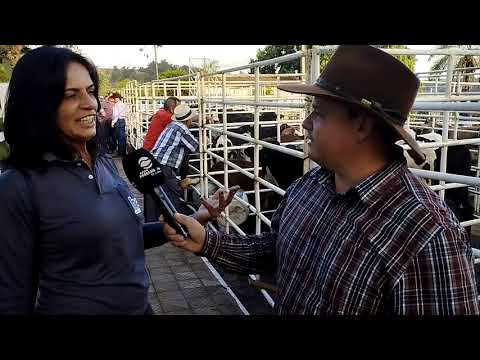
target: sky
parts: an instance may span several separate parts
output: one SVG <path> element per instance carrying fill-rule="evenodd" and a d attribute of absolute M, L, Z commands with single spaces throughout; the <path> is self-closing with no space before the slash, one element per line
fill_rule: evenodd
<path fill-rule="evenodd" d="M 198 62 L 200 58 L 206 58 L 218 61 L 220 68 L 232 67 L 249 63 L 250 59 L 256 57 L 256 51 L 264 45 L 167 45 L 157 48 L 157 60 L 166 59 L 170 64 L 181 65 L 189 65 L 189 59 Z M 126 45 L 78 45 L 82 53 L 91 58 L 98 67 L 128 66 L 129 67 L 144 67 L 154 59 L 153 45 L 148 46 Z"/>
<path fill-rule="evenodd" d="M 181 65 L 189 65 L 189 58 L 193 61 L 200 61 L 194 59 L 205 58 L 218 60 L 220 68 L 225 68 L 248 64 L 251 58 L 255 58 L 257 50 L 265 45 L 166 45 L 161 47 L 157 48 L 157 55 L 158 61 L 165 58 L 170 64 Z M 154 60 L 154 56 L 153 45 L 148 46 L 128 45 L 78 45 L 84 55 L 88 56 L 99 68 L 116 66 L 139 67 L 144 67 L 150 62 Z M 416 72 L 429 70 L 428 56 L 417 56 Z M 408 45 L 409 48 L 420 49 L 430 49 L 435 47 L 432 45 Z"/>

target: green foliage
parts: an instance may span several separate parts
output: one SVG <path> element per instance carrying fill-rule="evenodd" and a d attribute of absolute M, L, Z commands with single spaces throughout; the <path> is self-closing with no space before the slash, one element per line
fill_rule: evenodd
<path fill-rule="evenodd" d="M 193 72 L 200 72 L 206 74 L 214 72 L 218 70 L 219 69 L 218 62 L 217 60 L 207 59 L 205 58 L 202 65 L 200 66 L 192 67 L 191 70 Z"/>
<path fill-rule="evenodd" d="M 0 64 L 0 83 L 5 82 L 9 82 L 11 74 L 11 70 L 7 64 Z"/>
<path fill-rule="evenodd" d="M 79 47 L 77 46 L 79 45 L 59 45 L 59 46 L 67 48 L 79 54 L 83 54 L 82 53 Z"/>
<path fill-rule="evenodd" d="M 463 56 L 456 56 L 455 58 L 454 67 L 458 68 L 475 67 L 480 67 L 480 56 L 465 55 Z M 428 60 L 435 60 L 430 70 L 443 70 L 447 68 L 449 56 L 445 55 L 431 55 Z M 480 49 L 479 45 L 440 45 L 437 49 L 444 49 L 452 47 L 468 50 Z"/>
<path fill-rule="evenodd" d="M 122 79 L 122 80 L 115 82 L 117 83 L 112 84 L 111 88 L 108 90 L 107 91 L 108 94 L 108 91 L 119 91 L 126 87 L 127 83 L 131 81 L 131 79 Z"/>
<path fill-rule="evenodd" d="M 480 56 L 466 55 L 461 56 L 456 56 L 454 59 L 454 68 L 461 68 L 480 67 Z M 443 70 L 447 69 L 449 56 L 445 55 L 431 55 L 428 60 L 435 60 L 430 70 Z M 475 70 L 462 70 L 463 76 L 461 76 L 461 82 L 475 82 L 474 74 Z M 480 47 L 479 45 L 441 45 L 437 48 L 442 49 L 453 47 L 468 50 L 479 49 Z M 461 87 L 461 91 L 470 91 L 470 85 L 466 85 Z"/>
<path fill-rule="evenodd" d="M 13 67 L 21 56 L 26 52 L 26 46 L 24 45 L 0 45 L 0 63 L 3 64 L 7 64 L 13 68 Z"/>
<path fill-rule="evenodd" d="M 107 95 L 111 88 L 112 87 L 110 79 L 110 74 L 107 70 L 103 69 L 98 69 L 99 81 L 99 96 L 103 96 Z"/>
<path fill-rule="evenodd" d="M 100 89 L 100 93 L 104 94 L 110 91 L 118 91 L 124 88 L 129 81 L 134 80 L 141 84 L 150 81 L 155 80 L 156 78 L 155 62 L 151 61 L 145 68 L 116 67 L 115 65 L 112 69 L 100 69 L 104 74 L 104 81 L 101 80 Z M 188 74 L 188 67 L 175 65 L 169 63 L 163 59 L 158 63 L 159 77 L 161 79 L 172 77 L 180 76 Z"/>
<path fill-rule="evenodd" d="M 189 74 L 188 73 L 188 71 L 186 69 L 182 68 L 177 68 L 173 69 L 169 69 L 159 73 L 159 79 L 165 79 Z"/>
<path fill-rule="evenodd" d="M 257 49 L 256 59 L 251 59 L 250 63 L 267 60 L 289 54 L 294 53 L 301 50 L 301 45 L 268 45 L 261 49 Z M 260 73 L 267 74 L 282 73 L 295 73 L 295 71 L 300 72 L 300 59 L 280 64 L 274 64 L 265 66 L 259 68 Z M 253 69 L 251 69 L 251 73 L 255 73 Z"/>
<path fill-rule="evenodd" d="M 394 56 L 399 60 L 413 72 L 415 72 L 416 56 L 414 55 L 401 55 L 397 56 Z M 397 49 L 407 49 L 407 45 L 378 45 L 378 47 L 382 48 Z"/>
<path fill-rule="evenodd" d="M 301 45 L 267 45 L 265 48 L 257 50 L 257 54 L 256 59 L 251 59 L 250 63 L 267 60 L 300 51 L 302 47 Z M 260 73 L 268 74 L 281 73 L 279 74 L 301 72 L 301 59 L 291 61 L 279 64 L 268 65 L 260 68 Z M 331 58 L 331 54 L 320 54 L 320 70 L 321 72 Z M 254 69 L 251 69 L 250 73 L 254 73 Z M 311 45 L 307 45 L 307 48 L 311 48 Z"/>

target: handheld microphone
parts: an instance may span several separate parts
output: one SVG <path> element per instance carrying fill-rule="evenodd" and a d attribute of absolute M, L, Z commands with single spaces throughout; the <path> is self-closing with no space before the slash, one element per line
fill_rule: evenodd
<path fill-rule="evenodd" d="M 177 232 L 185 237 L 189 236 L 185 228 L 175 220 L 174 216 L 176 209 L 160 185 L 164 183 L 164 176 L 161 170 L 159 163 L 151 153 L 144 149 L 140 148 L 123 157 L 122 163 L 127 177 L 134 187 L 142 193 L 151 195 L 154 201 L 161 211 L 167 223 L 174 228 Z"/>

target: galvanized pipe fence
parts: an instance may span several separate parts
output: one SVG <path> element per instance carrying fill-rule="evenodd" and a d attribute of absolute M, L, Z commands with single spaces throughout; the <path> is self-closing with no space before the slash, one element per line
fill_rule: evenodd
<path fill-rule="evenodd" d="M 210 74 L 198 73 L 142 84 L 130 81 L 122 93 L 131 110 L 127 120 L 128 139 L 135 148 L 142 147 L 144 135 L 148 127 L 148 118 L 156 112 L 168 96 L 176 96 L 184 102 L 197 107 L 199 112 L 199 128 L 191 131 L 198 134 L 199 152 L 190 162 L 190 166 L 200 180 L 200 189 L 194 189 L 200 196 L 209 197 L 211 186 L 229 188 L 228 173 L 239 172 L 253 180 L 255 201 L 253 205 L 236 196 L 236 200 L 248 208 L 251 216 L 256 216 L 255 232 L 260 234 L 262 222 L 270 227 L 270 220 L 264 215 L 272 212 L 261 210 L 260 193 L 271 191 L 283 196 L 286 191 L 259 176 L 260 165 L 259 150 L 264 147 L 303 159 L 305 173 L 313 166 L 308 157 L 308 145 L 305 133 L 303 141 L 297 142 L 301 149 L 297 150 L 263 141 L 259 138 L 261 126 L 277 126 L 277 140 L 280 140 L 280 124 L 289 124 L 302 131 L 301 122 L 311 110 L 311 97 L 299 94 L 290 94 L 277 89 L 278 83 L 312 83 L 320 74 L 320 54 L 333 53 L 337 47 L 314 47 L 273 59 L 220 70 Z M 442 142 L 422 144 L 422 148 L 441 148 L 440 171 L 410 170 L 421 178 L 439 180 L 440 184 L 431 187 L 443 199 L 447 190 L 467 186 L 474 197 L 476 214 L 473 219 L 463 222 L 461 226 L 471 226 L 479 223 L 480 191 L 480 135 L 477 128 L 462 129 L 464 125 L 477 127 L 480 120 L 480 96 L 465 91 L 458 95 L 453 90 L 466 83 L 453 80 L 463 78 L 469 69 L 454 69 L 455 57 L 465 55 L 480 56 L 480 50 L 467 50 L 450 48 L 425 50 L 399 49 L 381 49 L 393 55 L 448 55 L 448 66 L 446 70 L 419 75 L 423 83 L 436 76 L 437 85 L 436 92 L 426 95 L 419 93 L 413 107 L 408 123 L 411 128 L 428 128 L 441 132 Z M 459 145 L 471 145 L 476 156 L 475 176 L 465 176 L 446 173 L 448 147 Z M 301 60 L 302 65 L 301 74 L 260 74 L 260 67 L 275 64 L 281 64 L 293 60 Z M 228 159 L 230 151 L 248 147 L 254 147 L 253 168 L 244 169 Z M 247 144 L 242 146 L 229 146 L 227 141 L 218 149 L 212 141 L 215 134 L 242 140 Z M 229 123 L 228 116 L 234 113 L 254 113 L 253 122 Z M 214 178 L 220 172 L 208 172 L 211 160 L 223 162 L 223 183 Z M 229 232 L 232 228 L 241 235 L 245 233 L 229 216 L 228 208 L 225 212 L 225 231 Z M 242 125 L 253 125 L 253 137 L 229 131 Z M 266 111 L 277 111 L 276 121 L 260 122 L 260 113 Z M 207 117 L 218 119 L 218 114 L 222 115 L 222 123 L 208 123 Z M 468 132 L 474 137 L 467 139 L 457 139 L 458 134 Z M 253 69 L 253 74 L 233 74 L 233 72 Z M 272 306 L 274 301 L 266 291 L 261 291 Z M 421 119 L 431 120 L 433 125 L 425 126 Z M 455 137 L 449 138 L 449 132 L 453 132 Z M 250 275 L 254 279 L 258 279 L 257 275 Z M 437 91 L 443 87 L 443 92 Z"/>

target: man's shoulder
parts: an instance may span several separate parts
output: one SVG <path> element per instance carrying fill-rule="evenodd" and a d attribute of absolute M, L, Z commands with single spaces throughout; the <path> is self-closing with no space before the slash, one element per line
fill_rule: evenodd
<path fill-rule="evenodd" d="M 184 123 L 177 121 L 171 121 L 167 126 L 168 128 L 172 128 L 175 131 L 181 132 L 182 134 L 190 130 L 188 128 Z"/>
<path fill-rule="evenodd" d="M 404 189 L 405 195 L 399 202 L 407 207 L 411 207 L 413 211 L 412 215 L 416 215 L 420 218 L 428 218 L 433 225 L 444 228 L 459 227 L 459 222 L 453 213 L 453 212 L 439 196 L 421 179 L 407 169 L 401 178 L 401 185 Z"/>

